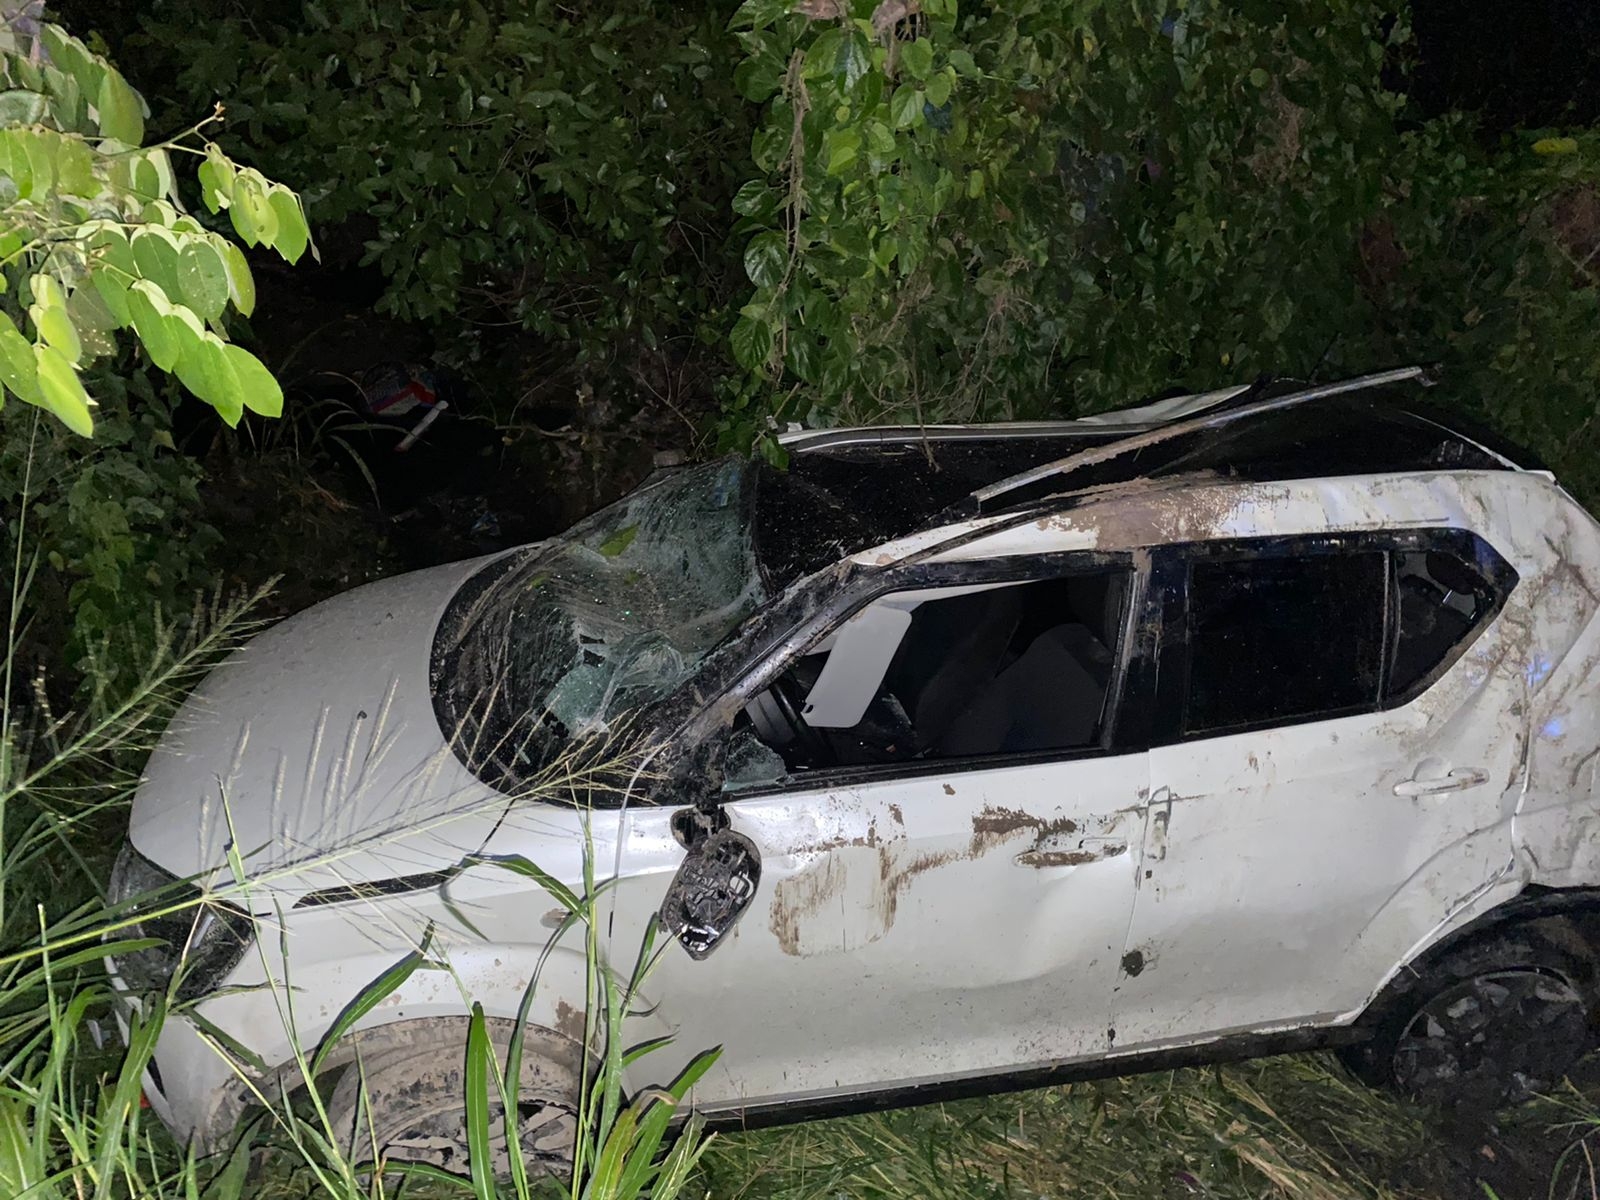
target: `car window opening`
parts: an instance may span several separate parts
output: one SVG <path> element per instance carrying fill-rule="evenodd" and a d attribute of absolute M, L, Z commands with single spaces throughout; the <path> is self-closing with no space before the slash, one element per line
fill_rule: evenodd
<path fill-rule="evenodd" d="M 752 699 L 733 734 L 727 772 L 730 784 L 768 782 L 756 777 L 775 768 L 786 774 L 874 764 L 1079 751 L 1099 746 L 1103 738 L 1129 591 L 1130 571 L 1116 569 L 1045 580 L 891 595 L 862 610 L 791 665 L 767 691 Z"/>
<path fill-rule="evenodd" d="M 1189 567 L 1188 678 L 1182 723 L 1185 735 L 1216 735 L 1273 724 L 1310 721 L 1369 709 L 1406 699 L 1444 673 L 1498 609 L 1502 594 L 1481 569 L 1450 548 L 1345 551 L 1195 561 Z"/>

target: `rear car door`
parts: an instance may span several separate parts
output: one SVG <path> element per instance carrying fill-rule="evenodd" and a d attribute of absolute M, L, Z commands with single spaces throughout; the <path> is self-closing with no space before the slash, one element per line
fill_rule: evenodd
<path fill-rule="evenodd" d="M 1119 1048 L 1152 1047 L 1246 1031 L 1337 1021 L 1359 1010 L 1373 991 L 1441 925 L 1511 868 L 1511 817 L 1519 791 L 1523 745 L 1505 716 L 1522 700 L 1525 686 L 1501 608 L 1516 581 L 1514 570 L 1483 540 L 1463 530 L 1420 530 L 1406 533 L 1274 538 L 1172 547 L 1159 553 L 1157 571 L 1165 598 L 1161 679 L 1144 862 L 1114 1007 Z"/>
<path fill-rule="evenodd" d="M 753 843 L 760 859 L 759 886 L 746 912 L 701 962 L 669 946 L 648 989 L 684 1055 L 719 1044 L 723 1057 L 695 1094 L 701 1107 L 750 1107 L 974 1076 L 1104 1052 L 1109 1044 L 1108 1003 L 1132 902 L 1147 780 L 1146 754 L 1119 743 L 1132 600 L 1142 583 L 1127 558 L 1071 556 L 1046 576 L 985 578 L 981 567 L 885 593 L 816 641 L 749 703 L 729 733 L 728 780 L 719 811 L 730 829 Z M 654 908 L 685 854 L 672 835 L 685 810 L 639 808 L 630 813 L 618 918 Z"/>

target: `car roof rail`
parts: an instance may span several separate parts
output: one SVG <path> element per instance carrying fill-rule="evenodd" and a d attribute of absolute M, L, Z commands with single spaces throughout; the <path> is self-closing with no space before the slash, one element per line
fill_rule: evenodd
<path fill-rule="evenodd" d="M 792 454 L 803 454 L 861 446 L 889 446 L 928 442 L 1065 437 L 1108 440 L 1212 409 L 1248 391 L 1251 385 L 1233 385 L 1201 393 L 1189 393 L 1141 403 L 1131 407 L 1066 419 L 968 423 L 943 423 L 809 429 L 793 424 L 777 435 L 777 442 Z"/>
<path fill-rule="evenodd" d="M 979 508 L 996 498 L 1056 475 L 1063 475 L 1080 468 L 1100 464 L 1185 434 L 1198 432 L 1327 397 L 1412 380 L 1427 381 L 1425 368 L 1417 365 L 1384 371 L 1237 404 L 1134 433 L 1102 445 L 1093 446 L 983 486 L 970 493 L 968 500 Z"/>

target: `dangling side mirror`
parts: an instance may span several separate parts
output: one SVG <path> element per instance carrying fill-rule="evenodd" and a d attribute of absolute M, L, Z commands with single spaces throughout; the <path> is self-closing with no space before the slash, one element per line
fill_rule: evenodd
<path fill-rule="evenodd" d="M 708 832 L 695 818 L 708 815 L 695 811 L 677 832 L 688 851 L 659 908 L 662 923 L 694 960 L 704 960 L 735 926 L 756 894 L 761 872 L 759 851 L 749 838 L 725 826 Z"/>

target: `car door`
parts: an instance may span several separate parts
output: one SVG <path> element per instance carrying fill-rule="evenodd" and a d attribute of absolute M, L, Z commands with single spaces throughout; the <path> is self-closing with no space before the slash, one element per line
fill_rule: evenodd
<path fill-rule="evenodd" d="M 1132 596 L 1139 586 L 1129 563 L 1095 556 L 1048 577 L 971 582 L 972 575 L 882 595 L 812 644 L 779 677 L 803 690 L 787 698 L 801 722 L 784 727 L 770 689 L 754 696 L 732 731 L 730 777 L 717 817 L 754 845 L 760 881 L 745 913 L 701 961 L 669 945 L 649 983 L 649 999 L 674 1033 L 680 1058 L 720 1044 L 723 1056 L 695 1094 L 701 1107 L 749 1106 L 971 1076 L 1103 1053 L 1109 1045 L 1108 1002 L 1132 901 L 1147 782 L 1146 754 L 1118 743 L 1118 724 L 1132 699 L 1123 687 Z M 684 809 L 636 808 L 630 812 L 613 951 L 621 956 L 683 862 Z M 760 783 L 762 761 L 779 777 Z"/>
<path fill-rule="evenodd" d="M 1168 600 L 1161 659 L 1162 687 L 1151 766 L 1152 796 L 1140 885 L 1113 1008 L 1125 1049 L 1347 1018 L 1460 907 L 1468 904 L 1511 867 L 1510 820 L 1518 795 L 1522 746 L 1504 722 L 1525 689 L 1502 610 L 1516 575 L 1492 548 L 1465 530 L 1431 530 L 1404 534 L 1268 539 L 1170 549 L 1159 556 L 1158 575 Z"/>

